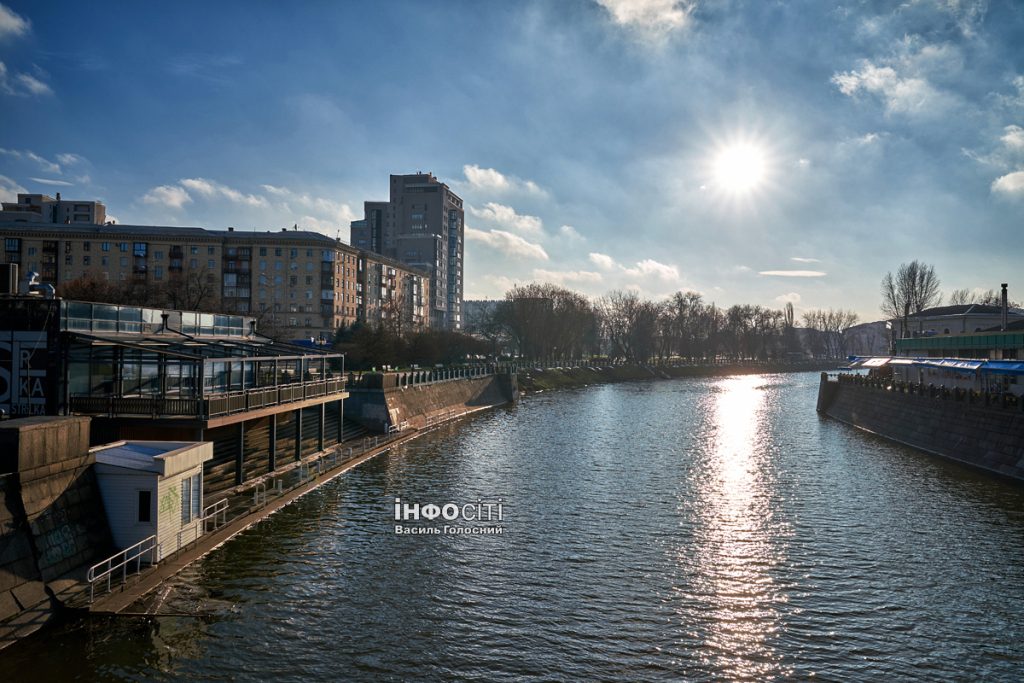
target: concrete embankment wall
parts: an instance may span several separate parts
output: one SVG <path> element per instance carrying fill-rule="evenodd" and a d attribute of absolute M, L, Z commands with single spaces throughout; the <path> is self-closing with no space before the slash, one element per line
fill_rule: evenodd
<path fill-rule="evenodd" d="M 761 374 L 815 371 L 836 368 L 846 364 L 838 361 L 817 361 L 804 363 L 739 362 L 702 365 L 626 365 L 537 369 L 523 366 L 518 373 L 521 391 L 530 392 L 586 386 L 592 384 L 691 377 L 708 377 L 747 374 Z"/>
<path fill-rule="evenodd" d="M 937 388 L 916 388 L 913 393 L 888 389 L 884 382 L 860 378 L 829 382 L 823 377 L 819 395 L 818 410 L 828 416 L 907 445 L 1002 475 L 1024 480 L 1024 413 L 1020 405 L 1004 406 L 995 400 L 986 405 L 983 396 L 972 399 L 965 394 L 948 392 Z"/>
<path fill-rule="evenodd" d="M 112 543 L 92 464 L 95 458 L 89 453 L 89 417 L 67 418 L 40 417 L 15 420 L 0 424 L 0 498 L 4 506 L 0 510 L 0 647 L 42 625 L 52 612 L 50 593 L 59 599 L 63 586 L 75 582 L 64 577 L 110 556 Z"/>
<path fill-rule="evenodd" d="M 498 374 L 479 377 L 463 378 L 409 386 L 391 386 L 371 389 L 349 388 L 350 395 L 346 402 L 346 417 L 356 421 L 373 431 L 384 432 L 391 425 L 399 425 L 406 421 L 410 427 L 421 428 L 452 413 L 461 414 L 514 401 L 518 394 L 515 375 Z"/>

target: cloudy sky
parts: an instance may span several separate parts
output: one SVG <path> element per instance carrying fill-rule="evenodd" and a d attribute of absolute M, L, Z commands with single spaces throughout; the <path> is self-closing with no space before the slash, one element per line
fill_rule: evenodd
<path fill-rule="evenodd" d="M 466 298 L 499 297 L 510 284 L 546 279 L 596 296 L 616 288 L 634 288 L 651 297 L 693 288 L 715 302 L 853 308 L 865 319 L 878 319 L 878 283 L 885 272 L 915 257 L 935 264 L 945 289 L 996 287 L 1005 280 L 1022 296 L 1024 204 L 1024 3 L 977 0 L 837 1 L 629 0 L 565 0 L 498 2 L 201 3 L 4 2 L 0 7 L 0 196 L 27 190 L 102 201 L 120 223 L 275 229 L 294 224 L 348 239 L 348 221 L 361 216 L 364 199 L 387 199 L 388 174 L 432 170 L 467 202 Z"/>

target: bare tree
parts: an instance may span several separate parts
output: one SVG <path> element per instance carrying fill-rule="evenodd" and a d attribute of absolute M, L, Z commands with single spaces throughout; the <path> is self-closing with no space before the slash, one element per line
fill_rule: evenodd
<path fill-rule="evenodd" d="M 806 327 L 817 337 L 815 346 L 829 358 L 840 358 L 846 356 L 848 344 L 848 332 L 850 328 L 857 324 L 859 317 L 854 311 L 831 309 L 814 309 L 804 312 L 803 321 Z"/>
<path fill-rule="evenodd" d="M 912 314 L 940 304 L 942 299 L 939 280 L 933 266 L 915 260 L 909 263 L 901 264 L 895 276 L 890 272 L 883 277 L 881 284 L 882 301 L 881 309 L 889 318 L 902 318 L 908 311 Z"/>
<path fill-rule="evenodd" d="M 993 305 L 1001 305 L 1001 293 L 992 288 L 984 291 L 963 288 L 954 290 L 950 293 L 949 300 L 949 305 L 966 305 L 970 304 Z M 1015 308 L 1020 306 L 1017 302 L 1009 301 L 1008 305 Z"/>

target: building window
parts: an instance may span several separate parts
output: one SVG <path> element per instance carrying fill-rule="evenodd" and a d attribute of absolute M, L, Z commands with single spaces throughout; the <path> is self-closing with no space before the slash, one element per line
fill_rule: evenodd
<path fill-rule="evenodd" d="M 143 523 L 147 523 L 151 522 L 152 492 L 148 490 L 138 490 L 138 522 Z"/>
<path fill-rule="evenodd" d="M 282 256 L 282 249 L 280 248 L 275 248 L 275 256 L 279 257 Z"/>
<path fill-rule="evenodd" d="M 313 277 L 311 276 L 306 276 L 305 280 L 305 284 L 310 285 L 313 283 Z"/>
<path fill-rule="evenodd" d="M 292 286 L 296 286 L 297 284 L 297 276 L 292 275 L 294 276 L 289 276 L 289 285 Z"/>
<path fill-rule="evenodd" d="M 128 258 L 126 257 L 120 257 L 120 265 L 122 268 L 127 267 L 128 263 Z"/>
<path fill-rule="evenodd" d="M 161 280 L 163 276 L 163 270 L 162 266 L 156 266 L 153 271 L 154 275 L 154 279 Z"/>
<path fill-rule="evenodd" d="M 196 474 L 190 477 L 187 477 L 181 480 L 182 501 L 181 506 L 181 520 L 182 524 L 187 524 L 200 517 L 201 498 L 201 474 Z"/>
<path fill-rule="evenodd" d="M 128 246 L 129 246 L 127 242 L 121 242 L 118 246 L 119 250 L 123 253 L 127 253 L 128 251 Z"/>
<path fill-rule="evenodd" d="M 260 247 L 259 250 L 259 256 L 266 256 L 267 254 L 267 248 L 265 247 Z"/>
<path fill-rule="evenodd" d="M 165 254 L 161 251 L 155 251 L 154 254 L 154 259 L 158 261 L 164 260 L 163 259 Z"/>
<path fill-rule="evenodd" d="M 5 251 L 10 252 L 20 252 L 21 248 L 21 238 L 5 238 Z"/>
<path fill-rule="evenodd" d="M 211 259 L 207 261 L 207 267 L 211 269 L 215 268 L 215 260 Z"/>
<path fill-rule="evenodd" d="M 108 242 L 102 242 L 101 245 L 101 250 L 104 252 L 109 252 L 110 250 L 110 243 Z"/>
<path fill-rule="evenodd" d="M 37 250 L 36 247 L 29 247 L 28 250 L 28 255 L 31 256 L 35 255 Z"/>
<path fill-rule="evenodd" d="M 109 258 L 106 256 L 102 256 L 101 259 L 101 265 L 105 267 L 109 265 Z"/>
<path fill-rule="evenodd" d="M 189 267 L 193 269 L 197 268 L 198 267 L 198 263 L 197 259 L 192 258 L 194 259 L 190 259 L 189 263 Z"/>
<path fill-rule="evenodd" d="M 213 246 L 208 246 L 208 255 L 214 255 L 215 253 L 215 247 Z"/>
<path fill-rule="evenodd" d="M 308 258 L 312 258 L 313 256 L 313 250 L 311 249 L 307 249 L 306 251 L 306 255 Z"/>
<path fill-rule="evenodd" d="M 290 251 L 290 256 L 291 258 L 295 258 L 298 256 L 298 252 L 297 248 L 291 248 Z"/>
<path fill-rule="evenodd" d="M 134 256 L 144 258 L 148 255 L 148 243 L 139 243 L 137 242 L 133 244 L 133 252 Z"/>
<path fill-rule="evenodd" d="M 73 257 L 71 254 L 67 254 L 65 258 L 65 265 L 73 265 Z"/>
<path fill-rule="evenodd" d="M 283 262 L 279 260 L 275 261 L 274 268 L 276 270 L 283 270 Z"/>
<path fill-rule="evenodd" d="M 83 251 L 88 252 L 91 250 L 91 242 L 89 241 L 84 241 L 82 244 Z"/>
<path fill-rule="evenodd" d="M 83 265 L 88 266 L 90 265 L 90 260 L 91 260 L 89 255 L 84 255 L 83 258 Z"/>
<path fill-rule="evenodd" d="M 199 250 L 198 246 L 190 246 L 190 253 L 193 255 L 198 255 L 199 251 Z"/>

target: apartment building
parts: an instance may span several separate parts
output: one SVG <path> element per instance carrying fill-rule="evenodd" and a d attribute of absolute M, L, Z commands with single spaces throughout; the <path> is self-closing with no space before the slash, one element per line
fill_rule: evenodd
<path fill-rule="evenodd" d="M 402 263 L 371 252 L 359 251 L 357 289 L 359 293 L 361 321 L 374 325 L 381 325 L 397 333 L 405 333 L 422 329 L 430 326 L 430 291 L 431 279 L 427 273 L 410 268 Z"/>
<path fill-rule="evenodd" d="M 102 203 L 95 201 L 73 200 L 63 200 L 58 192 L 55 198 L 47 195 L 19 193 L 16 202 L 3 202 L 0 212 L 0 221 L 7 222 L 64 224 L 104 224 L 106 220 L 106 209 Z"/>
<path fill-rule="evenodd" d="M 370 322 L 397 317 L 411 325 L 428 324 L 429 317 L 413 304 L 430 290 L 421 283 L 430 277 L 393 260 L 385 266 L 382 257 L 361 258 L 361 251 L 320 233 L 300 230 L 265 231 L 217 230 L 189 227 L 59 224 L 0 222 L 0 235 L 3 239 L 2 263 L 18 263 L 22 274 L 37 272 L 40 280 L 58 287 L 86 276 L 110 282 L 147 287 L 154 298 L 180 308 L 200 308 L 254 316 L 263 329 L 272 328 L 280 337 L 329 343 L 338 327 L 361 320 Z M 367 275 L 383 272 L 383 277 L 377 276 L 371 289 Z M 395 312 L 398 302 L 402 304 L 401 313 Z"/>
<path fill-rule="evenodd" d="M 350 223 L 350 242 L 354 247 L 374 252 L 430 274 L 430 324 L 435 327 L 453 330 L 461 329 L 463 322 L 462 316 L 464 261 L 464 216 L 463 201 L 445 184 L 429 173 L 390 176 L 390 198 L 388 202 L 370 201 L 364 203 L 364 218 Z"/>

